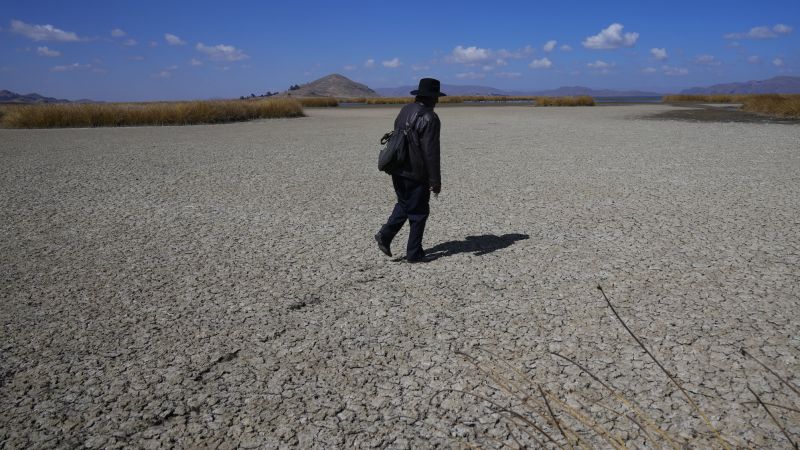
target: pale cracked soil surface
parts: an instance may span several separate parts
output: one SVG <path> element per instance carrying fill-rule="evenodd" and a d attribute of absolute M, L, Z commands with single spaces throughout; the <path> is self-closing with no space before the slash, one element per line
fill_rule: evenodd
<path fill-rule="evenodd" d="M 630 447 L 658 447 L 645 423 L 581 370 L 549 352 L 570 357 L 630 399 L 681 446 L 720 446 L 699 416 L 611 314 L 596 286 L 601 284 L 627 324 L 677 378 L 730 444 L 785 448 L 790 442 L 748 391 L 748 386 L 766 402 L 798 408 L 800 396 L 740 350 L 747 351 L 795 386 L 800 385 L 800 126 L 756 123 L 692 123 L 643 119 L 644 115 L 673 110 L 669 105 L 641 105 L 587 108 L 441 107 L 444 192 L 433 204 L 424 244 L 440 257 L 422 266 L 394 261 L 379 252 L 372 237 L 392 209 L 390 179 L 375 169 L 378 139 L 391 124 L 397 108 L 312 109 L 306 118 L 211 126 L 0 131 L 0 448 L 121 447 L 315 448 L 518 446 L 546 441 L 532 423 L 566 446 L 541 402 L 540 384 L 566 433 L 573 428 L 592 446 L 610 446 L 568 415 L 571 407 Z M 792 440 L 800 442 L 800 414 L 774 407 L 770 410 Z M 403 255 L 405 232 L 392 244 L 395 255 Z M 504 390 L 518 388 L 526 393 L 515 397 Z"/>

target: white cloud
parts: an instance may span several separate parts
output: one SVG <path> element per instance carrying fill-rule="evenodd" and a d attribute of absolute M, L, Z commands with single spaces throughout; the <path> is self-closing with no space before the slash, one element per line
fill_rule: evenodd
<path fill-rule="evenodd" d="M 778 57 L 778 58 L 773 59 L 772 64 L 776 67 L 780 67 L 784 66 L 784 61 L 783 59 Z"/>
<path fill-rule="evenodd" d="M 375 66 L 375 60 L 373 59 L 367 59 L 364 64 L 364 67 L 369 68 L 371 68 Z"/>
<path fill-rule="evenodd" d="M 455 48 L 453 50 L 450 58 L 452 62 L 464 64 L 473 64 L 483 62 L 491 58 L 490 50 L 474 46 L 464 47 L 459 45 Z"/>
<path fill-rule="evenodd" d="M 498 57 L 502 59 L 510 58 L 513 59 L 520 59 L 525 58 L 535 53 L 535 49 L 529 45 L 520 49 L 511 51 L 510 50 L 502 49 L 498 50 L 495 55 L 493 54 L 496 52 L 489 52 Z"/>
<path fill-rule="evenodd" d="M 11 32 L 22 35 L 36 41 L 47 41 L 74 42 L 82 40 L 73 32 L 69 32 L 56 28 L 50 24 L 40 25 L 28 24 L 18 20 L 12 20 L 11 25 Z"/>
<path fill-rule="evenodd" d="M 123 30 L 118 28 L 111 30 L 111 36 L 117 38 L 126 36 L 128 34 Z"/>
<path fill-rule="evenodd" d="M 348 71 L 352 71 L 356 70 L 356 66 L 354 65 L 345 65 L 343 68 L 343 70 Z"/>
<path fill-rule="evenodd" d="M 683 76 L 689 73 L 688 69 L 684 68 L 669 66 L 665 65 L 661 67 L 665 75 L 672 76 Z"/>
<path fill-rule="evenodd" d="M 202 43 L 198 43 L 195 48 L 199 51 L 206 54 L 212 61 L 237 61 L 249 58 L 249 56 L 242 51 L 233 46 L 220 44 L 215 46 L 207 46 Z"/>
<path fill-rule="evenodd" d="M 756 64 L 760 63 L 760 57 L 756 55 L 752 55 L 754 56 L 750 56 L 747 58 L 747 62 L 751 64 Z"/>
<path fill-rule="evenodd" d="M 463 64 L 468 66 L 485 65 L 491 65 L 504 66 L 507 64 L 505 59 L 520 59 L 525 57 L 534 53 L 533 47 L 529 46 L 516 50 L 501 49 L 496 51 L 490 49 L 474 46 L 466 47 L 458 45 L 451 53 L 445 57 L 445 61 L 450 63 Z"/>
<path fill-rule="evenodd" d="M 533 60 L 528 66 L 534 69 L 546 69 L 551 67 L 552 63 L 548 58 L 544 57 L 545 58 L 537 59 Z"/>
<path fill-rule="evenodd" d="M 660 60 L 658 61 L 664 60 L 668 58 L 668 56 L 667 52 L 665 48 L 651 48 L 650 52 L 656 60 Z"/>
<path fill-rule="evenodd" d="M 778 24 L 770 28 L 767 26 L 760 26 L 752 28 L 748 32 L 730 33 L 723 35 L 724 39 L 763 39 L 776 38 L 780 35 L 788 34 L 792 32 L 793 28 L 784 24 Z"/>
<path fill-rule="evenodd" d="M 125 46 L 135 46 L 139 43 L 134 39 L 128 39 L 123 42 L 124 47 Z"/>
<path fill-rule="evenodd" d="M 642 70 L 643 73 L 648 73 L 648 74 L 657 72 L 657 69 L 656 69 L 652 67 L 647 67 L 643 69 Z"/>
<path fill-rule="evenodd" d="M 84 64 L 74 63 L 69 65 L 63 65 L 55 66 L 50 69 L 51 72 L 65 72 L 83 70 L 90 69 L 92 66 L 89 64 Z"/>
<path fill-rule="evenodd" d="M 637 41 L 640 33 L 632 32 L 623 34 L 623 25 L 618 23 L 614 23 L 596 35 L 587 37 L 582 43 L 584 47 L 597 50 L 602 49 L 615 49 L 621 47 L 632 47 Z"/>
<path fill-rule="evenodd" d="M 177 36 L 169 33 L 165 33 L 164 36 L 165 41 L 170 45 L 175 46 L 185 45 L 187 43 L 186 42 Z"/>
<path fill-rule="evenodd" d="M 516 78 L 520 78 L 523 74 L 519 72 L 499 72 L 494 75 L 499 78 L 509 78 L 507 79 Z"/>
<path fill-rule="evenodd" d="M 712 55 L 707 54 L 703 54 L 696 57 L 693 62 L 697 64 L 711 66 L 718 66 L 722 63 Z"/>
<path fill-rule="evenodd" d="M 41 56 L 50 57 L 57 57 L 61 55 L 60 51 L 50 49 L 45 46 L 41 46 L 37 48 L 37 54 Z"/>
<path fill-rule="evenodd" d="M 572 47 L 571 46 L 567 44 L 563 44 L 560 48 L 561 51 L 566 52 L 572 51 Z"/>
<path fill-rule="evenodd" d="M 546 52 L 552 52 L 555 48 L 557 44 L 557 40 L 549 40 L 548 42 L 544 44 L 542 48 Z"/>
<path fill-rule="evenodd" d="M 154 48 L 159 46 L 158 42 L 154 41 L 150 41 L 148 45 L 149 47 Z"/>
<path fill-rule="evenodd" d="M 481 79 L 485 78 L 485 73 L 467 72 L 465 73 L 460 73 L 456 74 L 456 77 L 460 79 Z"/>
<path fill-rule="evenodd" d="M 143 61 L 145 58 L 143 56 L 139 55 L 135 55 L 127 58 L 128 60 L 135 61 Z"/>
<path fill-rule="evenodd" d="M 403 64 L 402 63 L 399 58 L 396 57 L 390 60 L 384 61 L 383 60 L 382 64 L 384 67 L 391 68 L 395 68 L 399 67 Z"/>
<path fill-rule="evenodd" d="M 431 68 L 427 65 L 423 65 L 419 64 L 421 65 L 413 65 L 411 66 L 412 70 L 417 72 L 419 71 L 423 71 L 428 70 Z"/>
<path fill-rule="evenodd" d="M 594 62 L 587 63 L 587 67 L 600 70 L 607 69 L 613 67 L 613 63 L 609 63 L 601 60 L 598 60 Z"/>
<path fill-rule="evenodd" d="M 192 58 L 190 61 L 190 65 L 193 66 L 202 66 L 203 64 L 203 62 L 195 58 Z"/>
<path fill-rule="evenodd" d="M 490 65 L 484 65 L 482 68 L 483 71 L 492 71 L 496 68 L 494 66 Z"/>

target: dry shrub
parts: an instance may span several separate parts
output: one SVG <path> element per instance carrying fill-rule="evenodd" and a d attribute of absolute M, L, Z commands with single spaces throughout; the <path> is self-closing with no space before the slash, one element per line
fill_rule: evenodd
<path fill-rule="evenodd" d="M 536 106 L 595 106 L 594 99 L 590 96 L 568 96 L 566 97 L 538 97 L 536 100 Z"/>
<path fill-rule="evenodd" d="M 779 117 L 794 118 L 800 118 L 800 95 L 794 94 L 759 94 L 745 95 L 723 94 L 716 94 L 712 95 L 668 95 L 663 97 L 662 101 L 678 103 L 684 102 L 701 103 L 741 103 L 743 110 L 756 113 Z"/>
<path fill-rule="evenodd" d="M 242 121 L 263 118 L 300 117 L 304 115 L 302 106 L 299 102 L 289 99 L 251 100 L 175 102 L 165 103 L 76 104 L 55 104 L 22 106 L 9 111 L 3 118 L 3 126 L 17 128 L 97 127 L 112 126 L 174 125 L 206 124 Z"/>
<path fill-rule="evenodd" d="M 415 99 L 412 97 L 375 97 L 373 98 L 366 98 L 366 104 L 404 104 L 412 102 Z"/>
<path fill-rule="evenodd" d="M 339 102 L 344 103 L 366 103 L 367 100 L 366 97 L 359 97 L 357 98 L 338 98 Z"/>
<path fill-rule="evenodd" d="M 509 430 L 508 442 L 501 441 L 487 433 L 483 436 L 477 434 L 482 429 L 476 428 L 476 441 L 491 441 L 493 448 L 527 448 L 527 443 L 536 448 L 611 448 L 622 450 L 638 446 L 630 434 L 638 434 L 648 448 L 756 448 L 753 443 L 729 435 L 730 430 L 719 429 L 720 411 L 711 416 L 693 400 L 699 395 L 685 388 L 682 381 L 667 368 L 626 323 L 602 288 L 598 286 L 607 307 L 632 339 L 673 385 L 685 402 L 681 415 L 665 418 L 663 411 L 653 408 L 649 410 L 608 380 L 602 379 L 585 365 L 570 357 L 554 351 L 549 352 L 554 359 L 578 368 L 584 388 L 553 391 L 547 388 L 546 380 L 536 380 L 485 347 L 471 347 L 472 354 L 456 351 L 459 356 L 485 376 L 489 390 L 442 388 L 429 400 L 429 404 L 445 408 L 444 398 L 468 399 L 488 412 L 496 421 L 485 421 L 487 427 Z M 780 382 L 781 388 L 770 393 L 766 402 L 747 384 L 750 395 L 737 399 L 737 403 L 762 408 L 780 434 L 758 445 L 765 448 L 798 448 L 796 438 L 789 431 L 793 416 L 785 413 L 800 413 L 800 409 L 790 399 L 800 397 L 800 388 L 794 385 L 791 378 L 774 370 L 749 351 L 742 347 L 741 354 L 757 363 L 766 371 L 749 375 L 756 379 L 768 376 Z M 718 424 L 710 419 L 716 415 Z"/>
<path fill-rule="evenodd" d="M 785 95 L 771 94 L 769 95 L 755 95 L 747 97 L 743 103 L 743 109 L 746 111 L 773 116 L 791 118 L 800 118 L 800 95 Z"/>
<path fill-rule="evenodd" d="M 302 105 L 304 107 L 334 107 L 339 106 L 339 102 L 336 98 L 330 97 L 305 97 L 303 98 L 296 98 Z"/>

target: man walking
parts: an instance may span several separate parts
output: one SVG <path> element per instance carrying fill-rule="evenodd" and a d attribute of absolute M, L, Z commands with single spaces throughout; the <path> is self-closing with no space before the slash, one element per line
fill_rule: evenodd
<path fill-rule="evenodd" d="M 403 106 L 395 121 L 394 128 L 396 134 L 410 127 L 408 135 L 409 154 L 404 166 L 398 168 L 392 174 L 392 181 L 397 197 L 397 202 L 391 215 L 385 224 L 375 236 L 379 249 L 388 256 L 392 256 L 390 249 L 390 244 L 407 219 L 410 225 L 406 256 L 408 262 L 427 262 L 422 245 L 423 233 L 429 213 L 430 192 L 437 196 L 441 189 L 440 160 L 440 129 L 441 125 L 438 115 L 433 111 L 439 97 L 447 95 L 440 91 L 440 81 L 432 78 L 422 78 L 419 83 L 418 89 L 410 92 L 415 98 L 414 102 Z"/>

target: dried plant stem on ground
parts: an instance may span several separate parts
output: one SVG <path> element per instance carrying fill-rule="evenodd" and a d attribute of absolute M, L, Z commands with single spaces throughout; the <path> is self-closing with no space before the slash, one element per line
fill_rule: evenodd
<path fill-rule="evenodd" d="M 796 394 L 800 397 L 800 390 L 787 380 L 783 377 L 767 366 L 744 349 L 740 349 L 742 354 L 749 357 L 755 361 L 763 368 L 782 382 L 786 386 Z"/>
<path fill-rule="evenodd" d="M 790 442 L 794 449 L 798 449 L 798 444 L 793 441 L 790 437 L 782 424 L 778 421 L 770 410 L 767 406 L 761 399 L 752 389 L 749 385 L 747 388 L 756 399 L 757 402 L 761 405 L 773 422 L 780 430 L 785 437 Z"/>
<path fill-rule="evenodd" d="M 645 352 L 667 376 L 672 382 L 681 392 L 695 411 L 699 414 L 710 430 L 712 430 L 720 444 L 726 449 L 730 449 L 730 443 L 725 440 L 703 412 L 691 398 L 680 383 L 658 360 L 647 348 L 631 330 L 617 312 L 613 305 L 608 298 L 603 289 L 599 284 L 597 288 L 601 292 L 604 299 L 609 308 L 617 319 L 636 342 Z"/>

